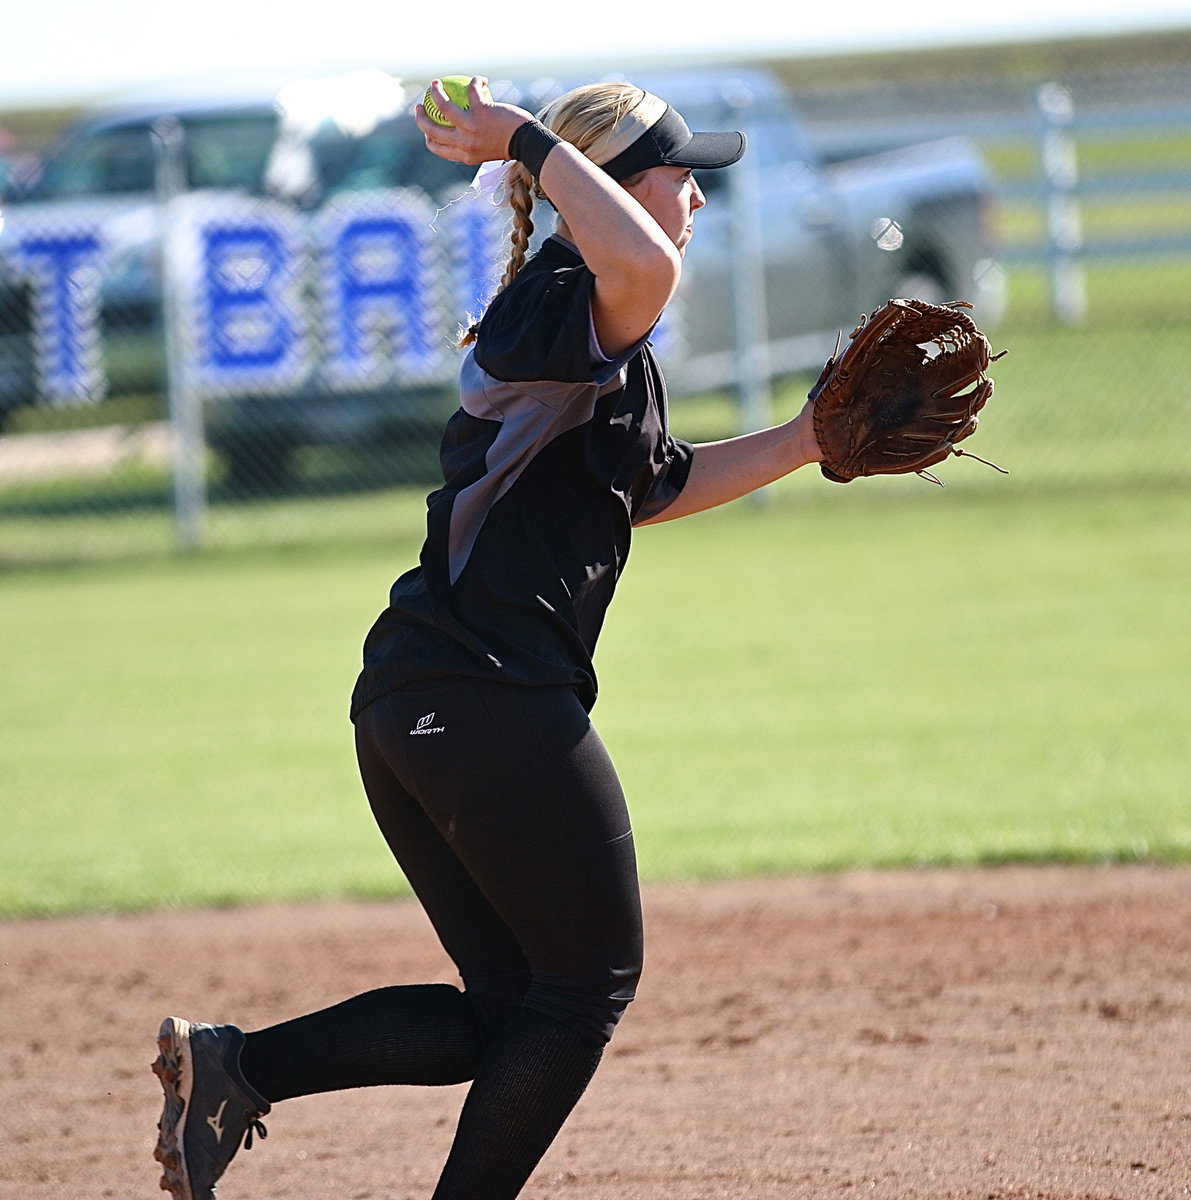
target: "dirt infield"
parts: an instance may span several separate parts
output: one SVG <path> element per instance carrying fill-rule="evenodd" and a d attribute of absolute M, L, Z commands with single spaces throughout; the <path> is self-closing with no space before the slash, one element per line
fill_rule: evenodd
<path fill-rule="evenodd" d="M 1007 868 L 991 871 L 864 874 L 649 889 L 647 976 L 595 1081 L 524 1194 L 527 1200 L 784 1200 L 864 1196 L 942 1200 L 1162 1200 L 1191 1196 L 1191 872 L 1136 869 Z M 387 983 L 452 978 L 419 909 L 406 903 L 329 905 L 0 924 L 0 1198 L 14 1200 L 161 1196 L 151 1155 L 160 1094 L 149 1068 L 159 1018 L 170 1013 L 255 1027 Z M 463 1089 L 370 1089 L 278 1104 L 269 1120 L 270 1138 L 237 1158 L 220 1188 L 221 1200 L 402 1200 L 429 1197 Z"/>

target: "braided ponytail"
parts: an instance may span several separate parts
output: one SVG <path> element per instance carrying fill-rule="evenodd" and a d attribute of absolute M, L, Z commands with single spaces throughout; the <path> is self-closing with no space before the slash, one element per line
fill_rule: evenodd
<path fill-rule="evenodd" d="M 532 214 L 535 199 L 542 195 L 533 177 L 527 168 L 519 162 L 512 162 L 508 175 L 509 203 L 513 216 L 510 238 L 511 244 L 510 255 L 500 284 L 501 290 L 512 282 L 524 265 L 529 245 L 534 229 Z"/>
<path fill-rule="evenodd" d="M 508 260 L 497 291 L 501 291 L 512 282 L 525 264 L 529 245 L 534 229 L 532 214 L 535 198 L 544 198 L 531 173 L 520 162 L 512 161 L 509 166 L 507 181 L 509 206 L 512 211 L 512 223 L 510 233 L 511 248 Z M 461 334 L 457 345 L 461 349 L 475 343 L 479 321 L 471 321 Z"/>

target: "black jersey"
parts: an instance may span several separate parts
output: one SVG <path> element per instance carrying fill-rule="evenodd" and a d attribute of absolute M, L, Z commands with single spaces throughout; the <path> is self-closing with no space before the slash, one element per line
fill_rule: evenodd
<path fill-rule="evenodd" d="M 663 510 L 681 490 L 689 470 L 692 447 L 668 434 L 665 383 L 646 339 L 611 360 L 603 355 L 596 339 L 591 306 L 594 277 L 572 246 L 552 237 L 489 306 L 461 372 L 461 404 L 447 425 L 440 451 L 444 485 L 428 497 L 427 534 L 417 566 L 396 579 L 388 605 L 365 639 L 363 667 L 352 700 L 353 716 L 370 701 L 405 684 L 450 675 L 467 675 L 531 686 L 573 686 L 588 709 L 595 703 L 597 684 L 592 658 L 605 613 L 628 555 L 632 525 Z"/>

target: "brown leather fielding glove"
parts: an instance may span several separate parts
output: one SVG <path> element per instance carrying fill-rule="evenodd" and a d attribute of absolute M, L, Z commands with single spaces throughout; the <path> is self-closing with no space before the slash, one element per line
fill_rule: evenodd
<path fill-rule="evenodd" d="M 984 372 L 1007 351 L 992 356 L 989 342 L 964 310 L 972 306 L 963 300 L 939 304 L 904 298 L 891 300 L 860 321 L 841 354 L 838 345 L 811 391 L 815 434 L 823 455 L 821 469 L 825 478 L 842 484 L 864 475 L 915 473 L 942 484 L 928 469 L 952 454 L 974 456 L 955 445 L 977 430 L 978 413 L 993 393 L 993 382 Z"/>

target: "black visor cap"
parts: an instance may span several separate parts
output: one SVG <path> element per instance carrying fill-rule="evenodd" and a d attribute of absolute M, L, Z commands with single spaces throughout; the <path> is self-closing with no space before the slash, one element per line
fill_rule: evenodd
<path fill-rule="evenodd" d="M 603 170 L 618 182 L 656 166 L 669 165 L 695 169 L 716 169 L 729 166 L 741 159 L 746 147 L 746 138 L 742 132 L 692 133 L 681 115 L 668 106 L 662 116 L 623 152 L 603 166 Z"/>

